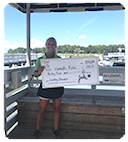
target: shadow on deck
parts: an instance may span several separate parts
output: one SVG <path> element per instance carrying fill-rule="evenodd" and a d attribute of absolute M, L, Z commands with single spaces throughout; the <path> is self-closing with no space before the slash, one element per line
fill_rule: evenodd
<path fill-rule="evenodd" d="M 125 98 L 123 97 L 109 97 L 105 96 L 103 97 L 97 96 L 75 95 L 73 95 L 67 94 L 63 96 L 62 101 L 60 112 L 61 112 L 60 117 L 60 122 L 59 126 L 60 132 L 62 135 L 64 139 L 120 139 L 125 133 L 125 111 L 124 113 Z M 36 120 L 39 104 L 39 99 L 36 95 L 36 94 L 29 93 L 17 100 L 18 104 L 18 121 L 19 125 L 18 126 L 11 134 L 10 132 L 9 139 L 32 139 L 33 137 L 32 135 L 36 126 Z M 44 119 L 41 126 L 41 134 L 39 138 L 40 139 L 55 139 L 52 135 L 53 123 L 53 109 L 52 102 L 51 100 L 44 115 Z"/>

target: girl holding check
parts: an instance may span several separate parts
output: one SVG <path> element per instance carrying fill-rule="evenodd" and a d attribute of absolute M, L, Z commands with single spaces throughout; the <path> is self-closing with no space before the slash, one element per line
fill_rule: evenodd
<path fill-rule="evenodd" d="M 35 133 L 34 131 L 34 135 L 36 138 L 38 137 L 40 133 L 39 129 L 42 122 L 44 113 L 51 98 L 53 101 L 54 118 L 54 129 L 52 134 L 57 138 L 61 138 L 58 128 L 59 124 L 60 112 L 60 108 L 61 100 L 64 90 L 64 88 L 63 87 L 53 88 L 43 89 L 42 86 L 42 82 L 38 90 L 37 96 L 38 95 L 40 100 L 39 105 L 39 109 L 37 117 L 36 128 Z M 36 62 L 34 74 L 35 77 L 39 77 L 45 68 L 44 66 L 41 67 L 40 63 L 40 59 L 55 58 L 60 58 L 60 57 L 56 55 L 57 42 L 56 41 L 53 37 L 49 38 L 48 38 L 45 45 L 47 50 L 46 54 L 41 57 L 38 58 Z"/>

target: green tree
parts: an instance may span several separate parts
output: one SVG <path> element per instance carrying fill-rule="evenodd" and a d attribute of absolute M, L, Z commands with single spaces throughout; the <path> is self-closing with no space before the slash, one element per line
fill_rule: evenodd
<path fill-rule="evenodd" d="M 100 53 L 104 54 L 102 53 L 114 52 L 118 52 L 118 48 L 121 47 L 125 52 L 125 46 L 124 44 L 116 45 L 107 45 L 109 46 L 103 45 L 90 45 L 87 47 L 85 47 L 77 45 L 68 45 L 64 44 L 66 45 L 59 45 L 57 48 L 57 53 L 78 53 L 79 50 L 83 50 L 84 52 L 84 54 L 89 54 L 90 52 L 93 53 Z M 9 48 L 8 53 L 12 54 L 13 53 L 26 53 L 26 48 L 20 47 L 19 47 L 15 49 L 10 49 Z M 46 48 L 44 47 L 37 47 L 33 49 L 30 50 L 34 53 L 44 53 L 46 52 Z"/>
<path fill-rule="evenodd" d="M 14 53 L 14 50 L 10 49 L 9 48 L 8 53 L 12 54 L 10 53 Z"/>

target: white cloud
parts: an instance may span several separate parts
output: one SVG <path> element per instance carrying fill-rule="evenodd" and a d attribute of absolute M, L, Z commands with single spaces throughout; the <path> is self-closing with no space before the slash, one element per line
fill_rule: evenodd
<path fill-rule="evenodd" d="M 19 42 L 15 40 L 14 42 L 11 42 L 7 40 L 4 40 L 4 53 L 5 53 L 10 49 L 14 49 L 20 47 L 26 48 L 26 45 L 22 43 L 19 43 Z"/>
<path fill-rule="evenodd" d="M 64 44 L 68 45 L 75 46 L 73 45 L 86 47 L 91 44 L 84 44 L 72 42 L 68 42 Z M 58 46 L 65 45 L 63 44 L 58 44 Z"/>
<path fill-rule="evenodd" d="M 4 44 L 5 44 L 9 41 L 6 40 L 4 40 Z"/>
<path fill-rule="evenodd" d="M 9 49 L 15 49 L 19 47 L 21 47 L 26 48 L 27 46 L 27 45 L 23 43 L 19 43 L 19 42 L 15 40 L 14 42 L 11 42 L 7 40 L 4 40 L 4 53 L 7 53 Z M 43 40 L 38 40 L 34 38 L 32 39 L 31 40 L 31 48 L 40 47 L 45 47 L 45 42 L 41 41 Z"/>
<path fill-rule="evenodd" d="M 118 41 L 117 44 L 126 44 L 126 41 Z"/>
<path fill-rule="evenodd" d="M 70 30 L 67 30 L 66 33 L 70 33 Z"/>
<path fill-rule="evenodd" d="M 3 37 L 3 39 L 7 36 L 4 34 Z"/>
<path fill-rule="evenodd" d="M 61 37 L 66 40 L 70 39 L 70 37 Z"/>
<path fill-rule="evenodd" d="M 26 24 L 22 24 L 23 27 L 26 27 Z"/>
<path fill-rule="evenodd" d="M 45 47 L 45 42 L 41 41 L 43 40 L 38 40 L 34 38 L 32 39 L 31 40 L 31 48 L 40 47 Z"/>
<path fill-rule="evenodd" d="M 18 47 L 26 47 L 26 45 L 18 42 L 18 41 L 15 40 L 12 44 L 10 41 L 6 40 L 4 40 L 4 48 L 7 48 L 11 49 L 9 48 L 14 49 Z"/>
<path fill-rule="evenodd" d="M 89 25 L 99 18 L 99 16 L 95 17 L 91 19 L 82 25 L 79 30 L 82 30 L 84 27 Z"/>
<path fill-rule="evenodd" d="M 80 39 L 85 39 L 88 38 L 84 35 L 81 35 L 77 38 Z"/>

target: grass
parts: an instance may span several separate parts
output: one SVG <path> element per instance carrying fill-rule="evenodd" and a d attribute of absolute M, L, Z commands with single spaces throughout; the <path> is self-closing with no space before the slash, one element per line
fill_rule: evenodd
<path fill-rule="evenodd" d="M 63 56 L 61 55 L 66 56 L 64 55 L 69 56 L 76 56 L 74 57 L 81 56 L 93 56 L 98 54 L 89 54 L 91 53 L 87 54 L 79 54 L 65 53 L 57 53 L 57 55 Z M 8 53 L 4 53 L 4 55 L 16 55 L 23 54 L 24 55 L 26 53 L 10 53 L 12 54 Z M 101 54 L 99 55 L 104 55 L 102 54 Z M 42 54 L 44 54 L 43 52 Z M 36 53 L 35 52 L 35 54 L 36 54 Z"/>
<path fill-rule="evenodd" d="M 25 53 L 4 53 L 4 55 L 21 55 L 21 54 L 25 55 Z"/>
<path fill-rule="evenodd" d="M 97 54 L 73 54 L 69 53 L 65 54 L 61 53 L 56 54 L 59 56 L 64 56 L 71 57 L 69 56 L 74 57 L 83 57 L 92 56 L 99 55 Z M 101 55 L 103 56 L 103 54 L 98 54 Z"/>

